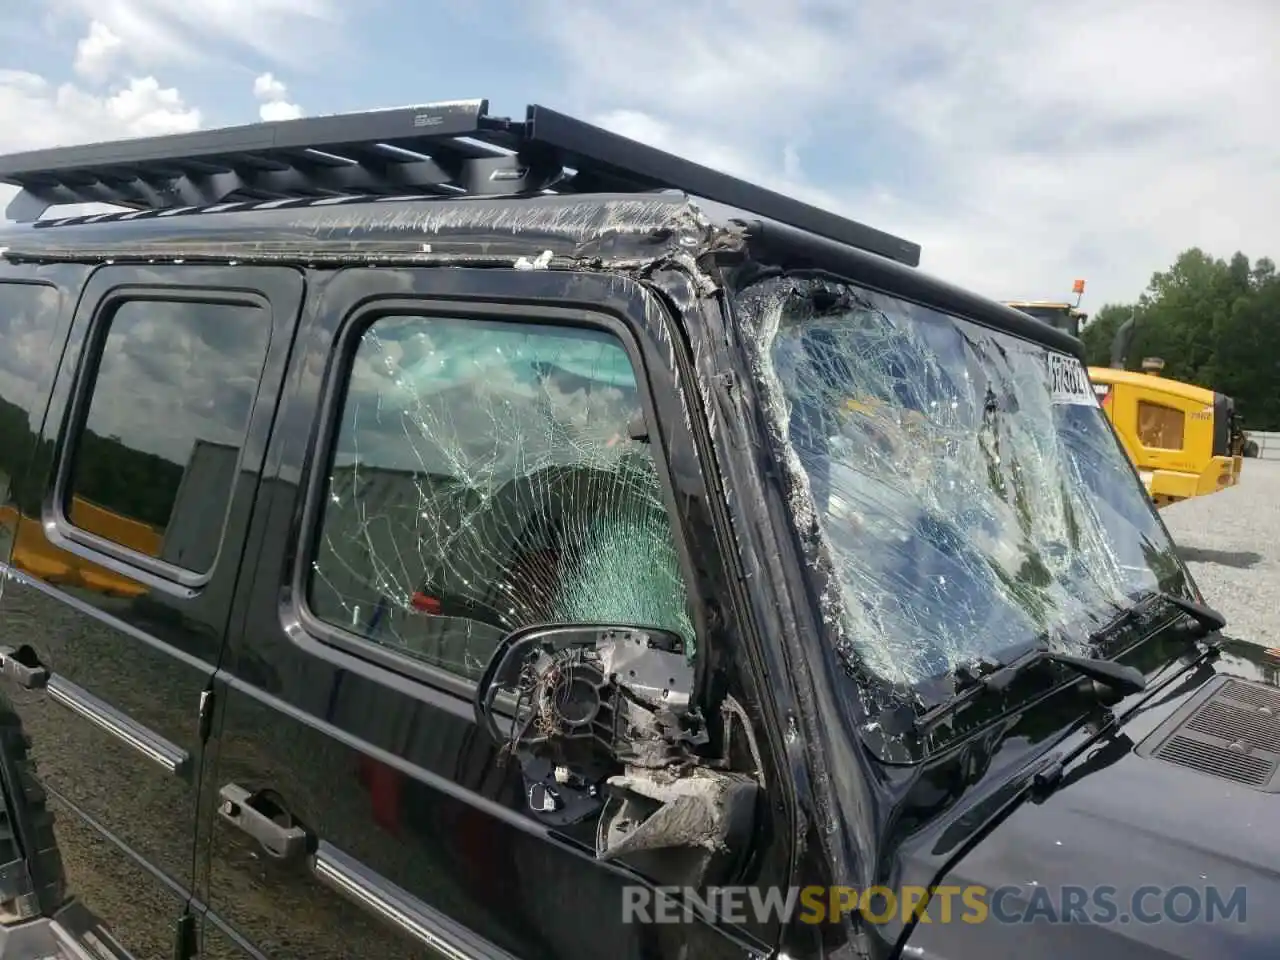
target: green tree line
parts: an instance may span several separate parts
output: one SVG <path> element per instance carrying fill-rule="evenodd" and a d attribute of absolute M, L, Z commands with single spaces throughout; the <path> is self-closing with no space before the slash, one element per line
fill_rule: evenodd
<path fill-rule="evenodd" d="M 127 446 L 114 437 L 106 437 L 84 430 L 77 449 L 72 487 L 75 494 L 105 508 L 162 529 L 166 526 L 175 501 L 185 466 Z M 25 409 L 0 397 L 0 471 L 11 483 L 10 498 L 24 516 L 39 517 L 47 479 L 45 472 L 53 463 L 53 440 L 37 440 Z"/>
<path fill-rule="evenodd" d="M 1233 397 L 1248 429 L 1280 431 L 1280 279 L 1273 261 L 1264 257 L 1252 262 L 1239 251 L 1228 261 L 1214 258 L 1197 247 L 1184 251 L 1169 270 L 1154 274 L 1146 290 L 1133 303 L 1104 305 L 1081 330 L 1090 365 L 1109 366 L 1113 338 L 1120 324 L 1132 316 L 1136 319 L 1133 340 L 1127 353 L 1129 369 L 1139 369 L 1144 357 L 1159 357 L 1166 363 L 1161 375 L 1212 389 Z"/>

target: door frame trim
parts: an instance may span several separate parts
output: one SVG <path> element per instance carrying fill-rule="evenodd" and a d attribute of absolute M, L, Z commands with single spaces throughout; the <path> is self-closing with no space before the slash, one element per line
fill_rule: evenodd
<path fill-rule="evenodd" d="M 191 770 L 190 754 L 72 682 L 56 674 L 49 676 L 46 689 L 50 698 L 124 742 L 175 776 L 185 777 Z"/>
<path fill-rule="evenodd" d="M 322 840 L 310 860 L 311 871 L 318 881 L 347 899 L 375 914 L 449 960 L 474 960 L 479 957 L 494 960 L 518 960 L 513 955 L 452 920 L 401 888 L 371 871 L 358 861 Z"/>

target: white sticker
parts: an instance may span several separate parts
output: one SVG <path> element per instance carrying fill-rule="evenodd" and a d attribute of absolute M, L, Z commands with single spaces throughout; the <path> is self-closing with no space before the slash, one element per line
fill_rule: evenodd
<path fill-rule="evenodd" d="M 1048 370 L 1053 404 L 1081 405 L 1098 406 L 1098 401 L 1084 368 L 1075 357 L 1049 352 L 1047 356 Z"/>

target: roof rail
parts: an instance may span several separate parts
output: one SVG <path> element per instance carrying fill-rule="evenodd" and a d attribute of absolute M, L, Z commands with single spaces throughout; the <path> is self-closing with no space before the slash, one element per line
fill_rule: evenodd
<path fill-rule="evenodd" d="M 468 100 L 247 125 L 189 133 L 32 151 L 0 157 L 0 181 L 22 188 L 5 213 L 12 221 L 35 222 L 54 204 L 103 203 L 139 210 L 169 210 L 231 202 L 318 199 L 330 197 L 437 195 L 456 196 L 677 190 L 917 267 L 920 246 L 538 105 L 529 106 L 523 122 L 488 115 L 488 100 Z"/>

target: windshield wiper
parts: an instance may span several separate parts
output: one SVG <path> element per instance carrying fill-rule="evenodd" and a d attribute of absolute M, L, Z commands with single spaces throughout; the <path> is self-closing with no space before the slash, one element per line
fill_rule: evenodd
<path fill-rule="evenodd" d="M 1217 610 L 1206 605 L 1171 593 L 1163 593 L 1159 596 L 1168 603 L 1176 607 L 1194 619 L 1207 633 L 1223 629 L 1227 623 L 1226 617 Z"/>
<path fill-rule="evenodd" d="M 1141 619 L 1139 610 L 1152 601 L 1162 601 L 1174 607 L 1194 619 L 1205 633 L 1222 629 L 1226 624 L 1226 617 L 1218 611 L 1204 604 L 1167 592 L 1155 592 L 1147 596 L 1147 598 L 1124 608 L 1106 625 L 1090 634 L 1089 645 L 1096 650 L 1100 644 L 1113 636 L 1128 624 Z"/>
<path fill-rule="evenodd" d="M 959 679 L 959 691 L 951 699 L 928 710 L 916 718 L 913 725 L 917 733 L 923 735 L 956 710 L 986 694 L 1003 692 L 1015 678 L 1031 667 L 1047 662 L 1063 665 L 1106 689 L 1122 695 L 1139 692 L 1146 688 L 1146 676 L 1134 667 L 1103 659 L 1057 652 L 1042 645 L 1037 646 L 1008 662 L 995 664 L 994 668 L 980 674 L 963 671 Z"/>
<path fill-rule="evenodd" d="M 1048 661 L 1064 666 L 1093 681 L 1101 687 L 1122 696 L 1143 691 L 1147 685 L 1145 676 L 1139 669 L 1094 656 L 1085 656 L 1056 652 L 1038 642 L 1028 650 L 1006 662 L 985 663 L 987 670 L 958 668 L 956 691 L 954 696 L 917 716 L 911 723 L 917 733 L 923 735 L 956 710 L 989 693 L 1002 693 L 1023 670 Z M 1158 593 L 1153 596 L 1175 607 L 1195 620 L 1206 633 L 1222 629 L 1226 623 L 1225 615 L 1207 605 L 1170 593 Z M 1139 603 L 1122 610 L 1112 621 L 1089 636 L 1090 645 L 1094 647 L 1113 636 L 1139 617 Z"/>

